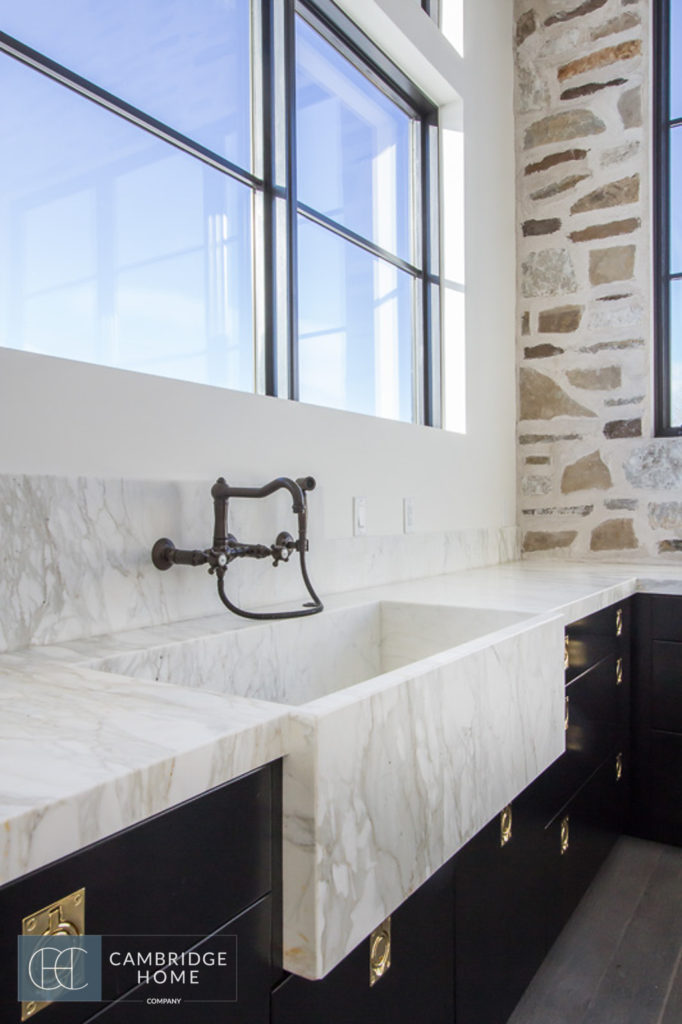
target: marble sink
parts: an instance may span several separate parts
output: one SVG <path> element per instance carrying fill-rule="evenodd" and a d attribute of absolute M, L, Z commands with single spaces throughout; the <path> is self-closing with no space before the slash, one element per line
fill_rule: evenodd
<path fill-rule="evenodd" d="M 88 662 L 93 669 L 287 705 L 283 791 L 283 936 L 285 969 L 311 979 L 325 975 L 564 750 L 563 623 L 560 617 L 493 609 L 382 600 L 336 607 L 309 618 L 268 623 L 231 623 L 210 633 L 144 644 L 139 635 L 129 646 Z"/>
<path fill-rule="evenodd" d="M 140 647 L 91 661 L 92 668 L 145 679 L 204 689 L 295 706 L 299 706 L 398 669 L 529 618 L 527 614 L 513 611 L 384 601 L 334 609 L 309 618 L 250 624 L 220 633 Z"/>

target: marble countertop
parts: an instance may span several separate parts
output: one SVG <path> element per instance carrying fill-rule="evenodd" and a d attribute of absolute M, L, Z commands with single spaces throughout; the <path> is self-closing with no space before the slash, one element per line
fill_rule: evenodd
<path fill-rule="evenodd" d="M 73 642 L 66 645 L 26 649 L 0 657 L 0 885 L 71 852 L 288 753 L 289 723 L 296 709 L 268 702 L 100 672 L 86 664 L 95 657 L 186 639 L 248 628 L 248 623 L 221 613 L 207 618 Z M 382 600 L 511 610 L 537 616 L 560 616 L 568 623 L 639 591 L 682 594 L 682 572 L 675 567 L 645 564 L 564 563 L 550 560 L 507 564 L 335 595 L 325 602 L 329 609 Z"/>

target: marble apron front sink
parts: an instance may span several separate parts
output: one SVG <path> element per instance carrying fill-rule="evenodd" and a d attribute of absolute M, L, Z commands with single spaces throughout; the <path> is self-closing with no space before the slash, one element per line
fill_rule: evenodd
<path fill-rule="evenodd" d="M 305 619 L 243 624 L 211 635 L 125 651 L 89 662 L 91 668 L 289 705 L 283 780 L 283 934 L 285 968 L 310 979 L 322 977 L 563 751 L 563 628 L 561 620 L 500 610 L 381 601 L 338 608 Z"/>

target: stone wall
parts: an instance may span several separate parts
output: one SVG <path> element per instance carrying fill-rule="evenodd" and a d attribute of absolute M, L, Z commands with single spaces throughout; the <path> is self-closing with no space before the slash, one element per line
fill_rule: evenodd
<path fill-rule="evenodd" d="M 519 500 L 525 552 L 574 557 L 680 558 L 682 554 L 682 439 L 653 439 L 649 160 L 651 155 L 649 102 L 650 0 L 515 0 L 519 308 L 518 324 L 519 380 Z"/>

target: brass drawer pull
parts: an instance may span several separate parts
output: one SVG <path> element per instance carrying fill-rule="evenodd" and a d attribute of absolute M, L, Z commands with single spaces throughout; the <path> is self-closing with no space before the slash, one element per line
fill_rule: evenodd
<path fill-rule="evenodd" d="M 85 934 L 85 888 L 81 888 L 47 906 L 24 917 L 22 921 L 22 936 L 52 936 L 67 935 L 76 936 Z M 50 1000 L 42 1001 L 31 1000 L 21 1002 L 21 1022 L 29 1020 L 50 1004 Z"/>
<path fill-rule="evenodd" d="M 623 631 L 623 613 L 622 608 L 618 608 L 616 612 L 616 636 L 621 636 Z"/>
<path fill-rule="evenodd" d="M 500 814 L 500 846 L 503 847 L 509 843 L 512 837 L 512 805 L 510 804 L 505 807 Z"/>
<path fill-rule="evenodd" d="M 568 634 L 565 634 L 564 649 L 564 668 L 568 670 L 570 662 L 569 653 L 569 638 Z"/>
<path fill-rule="evenodd" d="M 570 697 L 566 695 L 565 700 L 565 704 L 564 725 L 565 731 L 568 731 L 569 726 L 570 722 Z"/>
<path fill-rule="evenodd" d="M 615 764 L 615 773 L 616 781 L 619 782 L 622 780 L 623 772 L 623 753 L 618 753 L 616 757 Z"/>
<path fill-rule="evenodd" d="M 621 685 L 623 681 L 623 659 L 619 657 L 616 663 L 616 685 Z"/>
<path fill-rule="evenodd" d="M 561 820 L 560 829 L 560 851 L 561 855 L 565 854 L 569 848 L 569 816 L 567 815 Z"/>
<path fill-rule="evenodd" d="M 370 934 L 370 970 L 369 983 L 371 988 L 387 972 L 391 965 L 391 918 L 390 916 Z"/>

